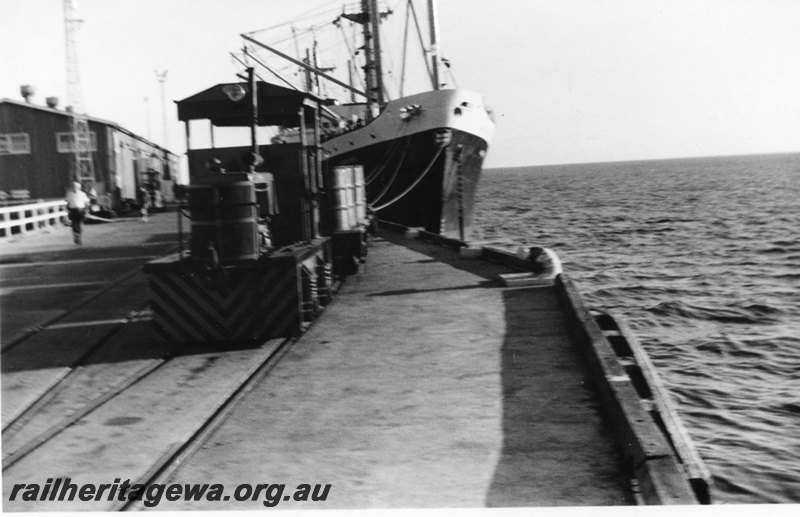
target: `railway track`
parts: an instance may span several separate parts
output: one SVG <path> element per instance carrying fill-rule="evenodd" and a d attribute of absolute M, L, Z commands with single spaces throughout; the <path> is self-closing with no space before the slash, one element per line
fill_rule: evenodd
<path fill-rule="evenodd" d="M 7 491 L 16 483 L 44 483 L 46 477 L 68 477 L 80 484 L 92 483 L 98 486 L 118 478 L 145 485 L 163 482 L 224 422 L 230 412 L 275 365 L 290 346 L 292 340 L 273 340 L 254 350 L 225 353 L 191 351 L 196 355 L 177 354 L 150 367 L 144 367 L 74 413 L 54 422 L 45 432 L 30 438 L 4 458 L 3 468 Z M 99 510 L 110 511 L 135 509 L 139 503 L 132 501 L 96 501 L 48 502 L 24 503 L 24 509 L 33 511 L 57 508 L 61 510 Z M 164 403 L 164 394 L 174 395 L 170 403 Z M 133 450 L 141 453 L 131 460 Z M 8 503 L 7 509 L 14 509 L 13 503 Z"/>
<path fill-rule="evenodd" d="M 19 494 L 13 502 L 8 499 L 15 485 L 35 483 L 43 487 L 48 479 L 69 478 L 80 485 L 113 483 L 115 478 L 130 479 L 132 483 L 150 484 L 167 478 L 225 419 L 236 404 L 268 373 L 295 340 L 277 339 L 256 345 L 223 348 L 205 345 L 183 346 L 165 340 L 152 330 L 146 277 L 140 265 L 117 276 L 68 307 L 3 343 L 3 437 L 4 509 L 8 511 L 136 510 L 136 501 L 23 501 Z M 31 267 L 47 267 L 48 261 L 30 263 Z M 6 277 L 9 290 L 15 289 L 13 277 Z M 161 247 L 157 255 L 174 251 Z"/>
<path fill-rule="evenodd" d="M 48 440 L 73 423 L 162 365 L 167 359 L 167 354 L 138 368 L 132 367 L 129 375 L 116 379 L 109 379 L 109 384 L 105 386 L 92 385 L 92 393 L 78 393 L 81 387 L 85 387 L 90 375 L 87 366 L 92 359 L 105 352 L 104 347 L 131 322 L 139 318 L 146 310 L 143 308 L 130 314 L 121 323 L 115 324 L 82 354 L 62 375 L 58 375 L 50 385 L 27 405 L 19 409 L 4 425 L 2 437 L 4 447 L 2 468 L 6 469 L 21 459 L 38 445 Z M 61 405 L 61 410 L 53 414 L 53 407 Z M 41 420 L 45 420 L 46 427 L 43 431 Z"/>
<path fill-rule="evenodd" d="M 142 321 L 147 305 L 147 281 L 140 264 L 124 272 L 56 314 L 23 331 L 3 345 L 2 354 L 3 392 L 2 425 L 4 447 L 8 450 L 6 438 L 14 435 L 33 408 L 44 403 L 66 385 L 65 381 L 73 378 L 83 371 L 85 365 L 103 360 L 107 344 L 134 322 Z M 161 251 L 160 256 L 172 253 L 177 247 L 170 247 Z M 31 264 L 35 266 L 48 266 L 49 262 Z M 8 315 L 4 306 L 4 316 L 13 318 L 14 314 Z"/>
<path fill-rule="evenodd" d="M 15 361 L 37 347 L 37 341 L 48 341 L 55 347 L 54 336 L 91 327 L 95 331 L 92 341 L 73 353 L 70 363 L 39 369 L 50 374 L 50 380 L 41 383 L 6 422 L 3 431 L 3 466 L 6 509 L 32 511 L 52 509 L 67 510 L 122 510 L 135 508 L 136 502 L 102 501 L 29 502 L 9 501 L 9 493 L 14 484 L 44 483 L 47 478 L 68 477 L 79 483 L 111 483 L 115 478 L 130 479 L 132 483 L 150 484 L 166 477 L 220 425 L 232 409 L 272 368 L 292 343 L 292 339 L 278 339 L 247 348 L 178 347 L 160 338 L 150 328 L 150 316 L 145 302 L 127 314 L 102 321 L 67 323 L 71 316 L 86 309 L 85 302 L 31 333 L 7 354 L 13 369 Z M 120 289 L 142 288 L 135 273 L 93 297 L 100 302 Z M 31 371 L 20 369 L 14 375 L 27 376 Z"/>
<path fill-rule="evenodd" d="M 101 289 L 86 296 L 73 305 L 50 318 L 27 330 L 16 336 L 3 345 L 2 350 L 4 353 L 10 351 L 17 346 L 34 335 L 48 328 L 53 328 L 60 321 L 66 318 L 94 300 L 107 293 L 119 285 L 123 283 L 141 271 L 141 267 L 137 267 L 105 285 Z"/>

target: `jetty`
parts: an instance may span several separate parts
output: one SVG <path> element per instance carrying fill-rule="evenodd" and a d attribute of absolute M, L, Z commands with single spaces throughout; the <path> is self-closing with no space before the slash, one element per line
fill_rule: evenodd
<path fill-rule="evenodd" d="M 658 405 L 661 391 L 650 367 L 635 361 L 639 348 L 624 327 L 590 315 L 566 274 L 547 286 L 519 286 L 520 260 L 497 249 L 474 248 L 424 232 L 394 231 L 386 225 L 372 240 L 361 273 L 346 278 L 319 317 L 300 334 L 244 347 L 173 343 L 153 330 L 144 264 L 174 251 L 178 247 L 175 214 L 87 227 L 84 247 L 73 246 L 67 229 L 19 239 L 0 247 L 2 339 L 3 509 L 9 511 L 160 509 L 165 510 L 252 510 L 259 509 L 495 507 L 654 504 L 694 504 L 708 498 L 707 478 L 686 450 L 677 417 Z M 59 498 L 67 482 L 77 485 L 221 484 L 228 500 L 131 501 L 123 497 Z M 285 485 L 285 495 L 304 484 L 329 488 L 324 500 L 265 499 L 268 490 L 240 502 L 233 491 L 243 485 Z M 33 484 L 51 491 L 48 496 L 25 494 Z"/>

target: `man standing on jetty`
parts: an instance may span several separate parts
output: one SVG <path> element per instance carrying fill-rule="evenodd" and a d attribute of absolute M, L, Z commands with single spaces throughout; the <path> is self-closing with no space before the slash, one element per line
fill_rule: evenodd
<path fill-rule="evenodd" d="M 90 202 L 89 198 L 85 192 L 83 192 L 81 183 L 75 181 L 72 188 L 67 194 L 66 198 L 68 211 L 68 216 L 71 223 L 72 231 L 75 244 L 81 245 L 82 239 L 82 226 L 85 216 L 85 212 Z"/>

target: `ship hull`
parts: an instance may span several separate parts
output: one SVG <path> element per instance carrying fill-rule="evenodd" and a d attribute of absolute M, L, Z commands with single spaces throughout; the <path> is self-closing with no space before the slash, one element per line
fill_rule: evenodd
<path fill-rule="evenodd" d="M 443 90 L 424 93 L 391 102 L 376 119 L 362 128 L 331 139 L 324 144 L 330 166 L 363 165 L 368 204 L 380 219 L 411 227 L 419 227 L 431 232 L 466 241 L 470 239 L 475 194 L 483 164 L 494 129 L 490 114 L 479 95 L 458 90 Z M 418 106 L 413 115 L 407 115 L 409 106 Z"/>
<path fill-rule="evenodd" d="M 330 160 L 332 166 L 358 164 L 364 166 L 367 203 L 380 219 L 411 227 L 423 228 L 427 231 L 463 240 L 470 239 L 474 200 L 487 144 L 483 139 L 466 132 L 443 128 L 386 141 L 338 156 Z M 438 146 L 436 140 L 443 130 L 449 131 L 450 141 L 448 146 Z"/>

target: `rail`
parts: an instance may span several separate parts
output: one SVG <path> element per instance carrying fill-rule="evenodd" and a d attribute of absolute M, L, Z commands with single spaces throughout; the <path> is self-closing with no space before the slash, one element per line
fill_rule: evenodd
<path fill-rule="evenodd" d="M 18 205 L 0 207 L 0 239 L 12 237 L 17 234 L 24 234 L 58 225 L 63 224 L 67 216 L 66 201 L 62 200 L 50 201 L 36 200 L 36 201 Z"/>

